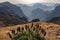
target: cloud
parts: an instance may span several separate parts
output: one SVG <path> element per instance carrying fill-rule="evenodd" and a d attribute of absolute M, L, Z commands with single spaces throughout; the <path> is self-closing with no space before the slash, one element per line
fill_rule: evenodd
<path fill-rule="evenodd" d="M 0 0 L 0 3 L 3 2 L 7 1 L 15 4 L 27 4 L 32 3 L 28 0 L 27 1 L 25 0 Z M 40 2 L 49 3 L 60 3 L 60 0 L 37 0 L 36 2 L 42 3 Z M 33 3 L 36 1 L 32 2 Z"/>

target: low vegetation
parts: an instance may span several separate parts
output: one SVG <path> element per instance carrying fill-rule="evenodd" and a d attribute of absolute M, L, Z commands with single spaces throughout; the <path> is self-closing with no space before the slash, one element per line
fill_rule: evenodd
<path fill-rule="evenodd" d="M 9 33 L 9 35 L 12 40 L 46 40 L 45 37 L 46 33 L 44 29 L 39 26 L 39 24 L 36 24 L 35 27 L 33 23 L 32 22 L 31 27 L 30 29 L 28 25 L 24 25 L 26 26 L 21 28 L 19 26 L 16 31 L 18 32 L 16 33 L 15 34 L 15 30 L 11 30 L 11 32 L 14 36 L 12 39 L 12 37 Z M 25 29 L 24 30 L 24 28 L 25 28 Z"/>
<path fill-rule="evenodd" d="M 25 30 L 27 31 L 21 31 L 19 34 L 15 35 L 15 37 L 11 40 L 45 40 L 45 38 L 43 34 L 40 34 L 34 31 L 30 30 Z"/>

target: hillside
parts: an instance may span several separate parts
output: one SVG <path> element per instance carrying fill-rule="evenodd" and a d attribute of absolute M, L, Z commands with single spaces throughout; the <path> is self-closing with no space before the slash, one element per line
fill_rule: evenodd
<path fill-rule="evenodd" d="M 12 26 L 12 25 L 17 25 L 18 24 L 26 23 L 27 22 L 27 19 L 23 12 L 21 8 L 13 4 L 10 3 L 9 2 L 0 3 L 0 27 L 2 27 L 2 26 L 5 27 L 5 26 Z M 16 10 L 18 10 L 16 11 Z M 18 12 L 19 11 L 19 12 Z M 19 13 L 19 14 L 18 14 Z"/>
<path fill-rule="evenodd" d="M 14 12 L 13 14 L 19 15 L 18 16 L 22 17 L 25 16 L 22 10 L 21 7 L 19 7 L 9 2 L 3 2 L 3 3 L 0 3 L 0 5 L 2 5 L 8 7 L 8 8 L 5 8 L 9 10 L 10 9 L 12 11 L 11 13 Z M 8 9 L 9 8 L 9 9 Z"/>
<path fill-rule="evenodd" d="M 0 27 L 10 26 L 19 24 L 26 23 L 26 22 L 15 15 L 10 14 L 0 13 Z"/>
<path fill-rule="evenodd" d="M 39 8 L 33 10 L 32 10 L 31 14 L 32 12 L 30 19 L 32 20 L 33 19 L 37 19 L 37 18 L 41 20 L 39 21 L 46 21 L 47 14 L 50 14 L 48 13 L 47 13 Z M 46 14 L 45 15 L 45 13 L 46 13 Z"/>
<path fill-rule="evenodd" d="M 54 9 L 51 16 L 50 14 L 50 17 L 48 18 L 50 18 L 49 22 L 56 23 L 56 24 L 60 24 L 60 10 L 59 12 L 60 8 L 60 4 L 59 6 L 56 6 L 55 11 Z"/>
<path fill-rule="evenodd" d="M 60 24 L 60 17 L 55 17 L 50 20 L 48 21 L 50 22 L 58 24 Z"/>
<path fill-rule="evenodd" d="M 35 26 L 33 28 L 37 25 L 35 24 L 39 24 L 39 27 L 43 28 L 44 30 L 45 28 L 46 33 L 46 37 L 45 35 L 46 39 L 47 40 L 60 40 L 60 25 L 55 24 L 51 23 L 41 22 L 33 22 L 33 26 Z M 28 24 L 17 25 L 9 27 L 0 27 L 0 40 L 11 40 L 8 35 L 7 33 L 9 33 L 7 32 L 11 33 L 12 37 L 15 36 L 10 32 L 13 30 L 15 30 L 15 34 L 17 32 L 17 28 L 20 28 L 22 31 L 21 27 L 22 28 L 25 30 L 25 26 L 28 25 L 28 28 L 34 30 L 31 28 L 32 24 L 32 23 L 28 23 Z"/>

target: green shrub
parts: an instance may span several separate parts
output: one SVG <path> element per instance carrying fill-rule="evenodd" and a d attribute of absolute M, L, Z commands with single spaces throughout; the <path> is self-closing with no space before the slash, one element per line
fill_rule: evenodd
<path fill-rule="evenodd" d="M 27 31 L 23 31 L 16 35 L 15 36 L 12 40 L 45 40 L 45 36 L 44 38 L 43 34 L 39 34 L 36 32 L 32 30 L 28 31 L 30 30 L 25 30 Z"/>

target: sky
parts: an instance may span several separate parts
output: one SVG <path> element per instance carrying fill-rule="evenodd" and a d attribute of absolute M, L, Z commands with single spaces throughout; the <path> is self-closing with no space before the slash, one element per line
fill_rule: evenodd
<path fill-rule="evenodd" d="M 60 3 L 60 0 L 0 0 L 0 3 L 3 2 L 7 1 L 12 3 L 15 4 L 26 4 L 37 3 Z"/>

